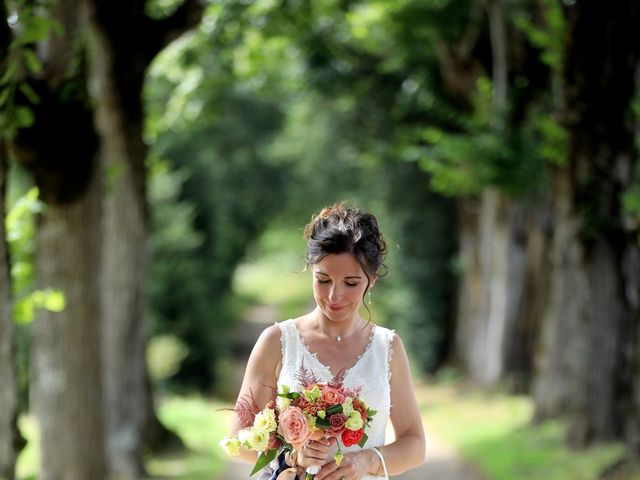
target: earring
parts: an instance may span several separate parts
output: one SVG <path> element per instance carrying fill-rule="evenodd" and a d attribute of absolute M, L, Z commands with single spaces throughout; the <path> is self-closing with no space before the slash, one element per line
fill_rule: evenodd
<path fill-rule="evenodd" d="M 368 304 L 371 305 L 372 305 L 371 295 L 371 291 L 369 289 L 368 294 Z"/>

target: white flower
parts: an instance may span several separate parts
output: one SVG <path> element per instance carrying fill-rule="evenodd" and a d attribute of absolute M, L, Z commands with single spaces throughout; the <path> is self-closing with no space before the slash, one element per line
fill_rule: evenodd
<path fill-rule="evenodd" d="M 348 397 L 344 400 L 346 401 L 342 403 L 343 410 L 342 412 L 345 416 L 350 417 L 350 415 L 354 412 L 352 404 L 353 400 L 351 397 Z"/>
<path fill-rule="evenodd" d="M 227 455 L 234 456 L 238 456 L 240 452 L 241 444 L 237 437 L 231 437 L 225 436 L 219 443 L 224 450 Z"/>
<path fill-rule="evenodd" d="M 291 404 L 291 400 L 285 397 L 277 397 L 276 402 L 278 408 L 281 412 L 288 408 Z"/>
<path fill-rule="evenodd" d="M 265 409 L 256 415 L 253 425 L 257 428 L 262 429 L 268 432 L 275 431 L 277 427 L 277 423 L 275 417 L 275 413 L 273 409 Z"/>
<path fill-rule="evenodd" d="M 238 432 L 237 436 L 240 443 L 243 447 L 250 449 L 251 447 L 249 440 L 251 433 L 251 429 L 249 428 L 244 428 Z"/>
<path fill-rule="evenodd" d="M 250 429 L 248 440 L 249 445 L 251 450 L 258 451 L 263 451 L 267 448 L 269 440 L 269 433 L 263 429 L 254 427 Z"/>

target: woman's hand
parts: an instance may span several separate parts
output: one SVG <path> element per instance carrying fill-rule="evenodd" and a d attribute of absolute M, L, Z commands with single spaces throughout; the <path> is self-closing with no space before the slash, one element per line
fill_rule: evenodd
<path fill-rule="evenodd" d="M 371 457 L 366 449 L 361 451 L 345 453 L 342 461 L 339 466 L 334 462 L 330 462 L 324 465 L 320 471 L 315 477 L 315 480 L 359 480 L 369 473 L 371 466 Z"/>
<path fill-rule="evenodd" d="M 337 449 L 335 448 L 337 441 L 336 437 L 328 438 L 321 437 L 316 439 L 311 439 L 304 444 L 297 452 L 297 464 L 303 467 L 316 466 L 323 466 L 328 462 L 333 461 L 333 455 Z"/>

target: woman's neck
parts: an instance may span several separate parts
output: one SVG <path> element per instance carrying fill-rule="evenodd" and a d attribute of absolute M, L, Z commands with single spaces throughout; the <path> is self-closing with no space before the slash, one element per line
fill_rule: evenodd
<path fill-rule="evenodd" d="M 340 342 L 352 335 L 362 323 L 362 318 L 358 315 L 356 315 L 350 319 L 338 322 L 331 320 L 324 315 L 318 307 L 313 313 L 314 323 L 314 327 L 319 333 L 336 341 Z"/>

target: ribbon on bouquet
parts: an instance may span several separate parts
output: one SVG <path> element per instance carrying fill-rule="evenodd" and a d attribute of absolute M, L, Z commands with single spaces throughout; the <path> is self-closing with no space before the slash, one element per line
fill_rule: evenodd
<path fill-rule="evenodd" d="M 280 473 L 277 477 L 277 480 L 294 480 L 296 479 L 299 472 L 299 469 L 296 467 L 293 467 L 286 469 Z"/>
<path fill-rule="evenodd" d="M 291 467 L 284 470 L 277 476 L 276 480 L 295 480 L 299 474 L 303 471 L 301 467 Z M 305 471 L 306 474 L 315 475 L 320 471 L 320 467 L 316 466 L 311 466 L 313 467 L 308 467 Z"/>

